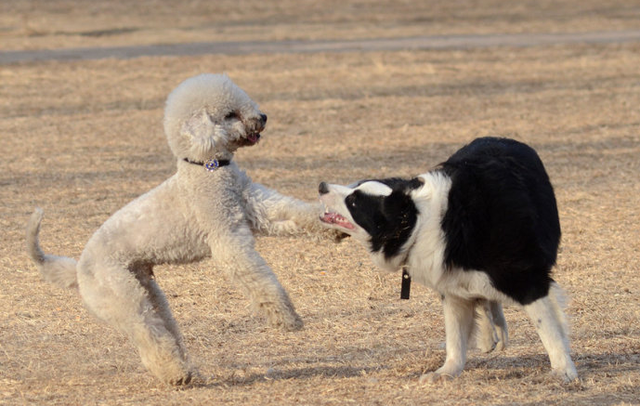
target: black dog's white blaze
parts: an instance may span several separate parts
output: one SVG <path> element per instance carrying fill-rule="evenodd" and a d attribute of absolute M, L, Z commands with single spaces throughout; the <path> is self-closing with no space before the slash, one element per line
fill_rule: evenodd
<path fill-rule="evenodd" d="M 398 254 L 413 232 L 418 216 L 418 210 L 413 200 L 408 194 L 408 192 L 421 186 L 422 182 L 418 179 L 405 180 L 397 178 L 389 178 L 387 179 L 359 181 L 358 186 L 368 182 L 376 182 L 384 184 L 391 188 L 392 192 L 388 195 L 374 195 L 360 190 L 356 190 L 345 198 L 345 203 L 354 221 L 370 235 L 370 248 L 373 253 L 381 250 L 387 259 L 391 258 Z"/>
<path fill-rule="evenodd" d="M 452 182 L 448 198 L 448 208 L 442 220 L 442 228 L 446 236 L 445 265 L 449 268 L 460 268 L 464 270 L 478 270 L 486 272 L 495 288 L 521 304 L 525 305 L 547 295 L 551 283 L 550 272 L 556 261 L 556 256 L 561 234 L 554 192 L 542 163 L 535 151 L 526 145 L 510 139 L 480 138 L 462 148 L 441 165 L 441 169 L 450 177 Z"/>

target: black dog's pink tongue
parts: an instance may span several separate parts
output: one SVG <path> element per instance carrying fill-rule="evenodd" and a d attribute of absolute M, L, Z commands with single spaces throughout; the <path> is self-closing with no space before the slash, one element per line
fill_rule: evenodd
<path fill-rule="evenodd" d="M 341 226 L 348 229 L 353 229 L 355 228 L 347 219 L 340 215 L 336 213 L 330 212 L 326 212 L 320 219 L 326 223 L 335 224 Z"/>

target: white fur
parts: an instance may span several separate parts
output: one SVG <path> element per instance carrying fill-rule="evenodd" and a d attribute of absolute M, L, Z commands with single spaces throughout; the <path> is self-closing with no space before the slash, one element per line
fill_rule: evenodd
<path fill-rule="evenodd" d="M 177 173 L 155 188 L 125 206 L 108 219 L 91 237 L 77 263 L 73 259 L 43 254 L 37 242 L 42 213 L 38 208 L 32 216 L 27 229 L 27 250 L 46 280 L 63 287 L 77 287 L 87 307 L 100 318 L 128 335 L 139 351 L 143 364 L 160 380 L 176 384 L 190 382 L 194 369 L 188 358 L 181 333 L 171 313 L 166 299 L 155 280 L 153 265 L 165 263 L 189 263 L 210 257 L 250 299 L 254 309 L 265 316 L 272 325 L 295 331 L 303 325 L 288 296 L 267 264 L 254 247 L 254 233 L 277 235 L 305 232 L 335 234 L 317 220 L 320 205 L 304 203 L 255 183 L 233 163 L 210 173 L 202 166 L 185 162 L 184 158 L 197 162 L 209 159 L 231 159 L 235 150 L 247 143 L 246 138 L 263 130 L 264 122 L 257 105 L 227 77 L 222 75 L 201 75 L 186 80 L 169 95 L 165 112 L 165 131 L 170 147 L 177 159 Z"/>

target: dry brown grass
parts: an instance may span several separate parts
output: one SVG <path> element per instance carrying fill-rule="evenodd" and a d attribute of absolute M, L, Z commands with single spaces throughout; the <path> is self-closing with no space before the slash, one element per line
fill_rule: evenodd
<path fill-rule="evenodd" d="M 639 404 L 640 390 L 640 44 L 448 51 L 155 58 L 0 66 L 0 226 L 2 230 L 0 272 L 0 404 L 287 404 L 608 405 Z M 429 168 L 478 135 L 514 136 L 538 148 L 557 190 L 564 234 L 556 278 L 569 293 L 573 334 L 572 347 L 581 381 L 563 386 L 549 377 L 548 360 L 532 326 L 517 308 L 506 309 L 512 342 L 504 353 L 484 355 L 473 352 L 461 378 L 440 386 L 420 386 L 418 376 L 442 363 L 444 331 L 440 306 L 435 293 L 414 284 L 411 301 L 399 301 L 400 275 L 378 275 L 360 247 L 350 240 L 337 245 L 304 239 L 264 238 L 257 245 L 290 293 L 306 323 L 304 331 L 284 334 L 267 328 L 249 313 L 246 299 L 207 263 L 160 267 L 157 272 L 205 382 L 182 391 L 158 384 L 143 368 L 127 340 L 89 315 L 74 294 L 44 284 L 24 254 L 23 228 L 34 205 L 47 212 L 41 239 L 47 251 L 77 257 L 89 236 L 111 213 L 171 175 L 175 166 L 161 130 L 163 99 L 180 80 L 203 71 L 226 71 L 269 114 L 269 125 L 259 146 L 241 151 L 236 159 L 256 181 L 300 198 L 314 200 L 318 181 L 348 182 L 365 176 L 414 175 Z M 228 8 L 231 16 L 212 13 L 189 2 L 178 13 L 159 0 L 143 19 L 117 2 L 97 3 L 96 10 L 45 7 L 43 2 L 3 2 L 2 7 L 25 7 L 18 13 L 1 12 L 3 45 L 13 48 L 155 42 L 183 33 L 176 41 L 200 39 L 220 24 L 212 39 L 257 39 L 267 31 L 274 38 L 407 35 L 433 33 L 593 30 L 636 26 L 640 9 L 623 2 L 574 1 L 553 8 L 550 1 L 510 8 L 497 0 L 476 8 L 460 1 L 409 12 L 382 2 L 363 2 L 361 17 L 346 12 L 351 6 L 342 1 L 316 11 L 315 2 L 284 2 L 285 7 Z M 128 27 L 140 30 L 93 37 L 65 34 L 60 31 L 115 30 Z M 426 18 L 447 15 L 447 21 L 424 24 Z"/>
<path fill-rule="evenodd" d="M 637 5 L 627 0 L 546 0 L 512 2 L 501 0 L 452 0 L 448 1 L 374 0 L 345 1 L 341 0 L 304 1 L 294 0 L 220 0 L 212 1 L 190 0 L 150 0 L 134 2 L 125 0 L 21 0 L 0 2 L 0 37 L 2 49 L 37 49 L 48 48 L 180 43 L 200 41 L 220 41 L 310 39 L 385 38 L 421 35 L 550 32 L 571 32 L 637 29 L 640 10 Z"/>

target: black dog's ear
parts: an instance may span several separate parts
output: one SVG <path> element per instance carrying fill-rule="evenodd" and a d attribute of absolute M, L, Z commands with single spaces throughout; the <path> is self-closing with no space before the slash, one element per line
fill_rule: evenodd
<path fill-rule="evenodd" d="M 407 182 L 405 191 L 408 193 L 412 190 L 418 189 L 424 185 L 424 181 L 422 178 L 416 177 L 417 178 L 413 178 Z"/>
<path fill-rule="evenodd" d="M 406 211 L 411 209 L 415 207 L 415 206 L 411 198 L 404 189 L 395 190 L 388 196 L 384 200 L 383 204 L 384 212 L 387 218 L 391 219 L 400 215 Z"/>
<path fill-rule="evenodd" d="M 412 198 L 409 195 L 411 191 L 419 188 L 424 185 L 424 181 L 419 178 L 412 178 L 396 185 L 395 186 L 391 194 L 385 198 L 384 203 L 385 213 L 388 215 L 392 215 L 395 213 L 402 213 L 408 210 L 415 210 L 415 205 Z"/>

